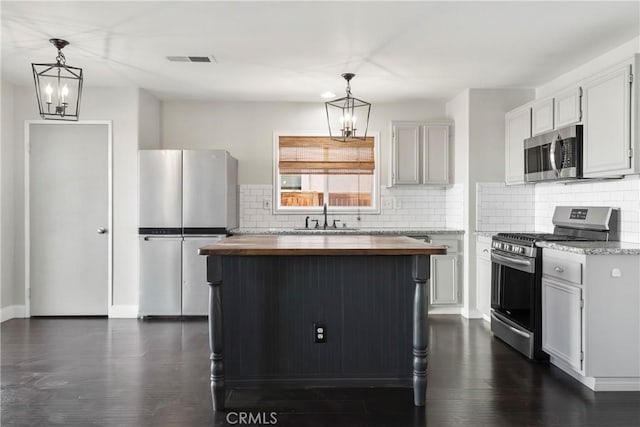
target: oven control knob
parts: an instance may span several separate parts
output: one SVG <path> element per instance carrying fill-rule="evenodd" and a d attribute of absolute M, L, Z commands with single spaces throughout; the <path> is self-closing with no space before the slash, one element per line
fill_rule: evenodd
<path fill-rule="evenodd" d="M 522 254 L 524 252 L 524 248 L 522 247 L 516 247 L 515 250 L 516 253 Z"/>
<path fill-rule="evenodd" d="M 513 248 L 512 247 L 510 244 L 505 244 L 504 246 L 504 250 L 509 251 Z"/>

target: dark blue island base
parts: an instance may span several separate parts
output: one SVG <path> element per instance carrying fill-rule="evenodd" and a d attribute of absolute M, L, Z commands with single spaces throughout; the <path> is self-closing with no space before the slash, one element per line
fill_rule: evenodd
<path fill-rule="evenodd" d="M 428 256 L 207 256 L 211 301 L 210 325 L 212 352 L 212 394 L 215 409 L 223 408 L 224 385 L 258 387 L 299 386 L 409 386 L 417 383 L 416 404 L 423 405 L 426 382 L 427 331 L 426 318 L 427 289 L 425 283 L 418 280 L 418 294 L 412 273 L 419 272 L 425 281 L 428 274 Z M 416 295 L 419 300 L 418 316 L 422 319 L 418 334 L 418 345 L 414 350 L 414 307 Z M 324 327 L 325 343 L 316 343 L 314 324 Z M 215 321 L 222 313 L 222 325 Z M 222 355 L 224 347 L 224 370 Z"/>

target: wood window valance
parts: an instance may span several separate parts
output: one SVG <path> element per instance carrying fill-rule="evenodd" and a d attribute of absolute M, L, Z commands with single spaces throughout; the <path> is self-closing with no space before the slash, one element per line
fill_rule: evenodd
<path fill-rule="evenodd" d="M 364 140 L 356 140 L 343 142 L 333 140 L 327 137 L 280 136 L 278 142 L 280 174 L 285 175 L 312 174 L 323 174 L 344 175 L 349 174 L 372 175 L 375 168 L 374 145 L 374 137 L 368 137 Z"/>

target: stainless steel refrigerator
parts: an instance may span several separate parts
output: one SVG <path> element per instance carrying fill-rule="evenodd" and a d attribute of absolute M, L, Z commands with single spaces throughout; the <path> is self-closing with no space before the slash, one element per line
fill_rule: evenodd
<path fill-rule="evenodd" d="M 237 160 L 222 150 L 140 150 L 139 155 L 139 233 L 140 285 L 139 316 L 178 316 L 207 315 L 208 289 L 205 272 L 205 259 L 197 254 L 197 248 L 226 237 L 227 231 L 238 226 L 237 173 Z"/>

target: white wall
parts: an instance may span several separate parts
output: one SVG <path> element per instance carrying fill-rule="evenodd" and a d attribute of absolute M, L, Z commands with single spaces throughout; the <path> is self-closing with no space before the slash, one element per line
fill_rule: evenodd
<path fill-rule="evenodd" d="M 239 160 L 239 184 L 272 184 L 273 146 L 273 131 L 327 131 L 326 116 L 323 102 L 314 103 L 254 102 L 224 102 L 166 101 L 162 103 L 162 148 L 225 149 Z M 372 104 L 369 133 L 376 131 L 380 132 L 381 183 L 388 182 L 390 147 L 390 121 L 395 120 L 442 120 L 445 115 L 445 104 L 443 100 L 428 100 L 402 103 Z"/>
<path fill-rule="evenodd" d="M 139 97 L 138 112 L 138 145 L 139 149 L 146 149 L 161 148 L 161 102 L 154 96 L 145 90 L 139 89 L 138 93 Z"/>
<path fill-rule="evenodd" d="M 137 222 L 137 169 L 139 93 L 135 88 L 98 88 L 88 87 L 83 89 L 83 96 L 80 114 L 83 120 L 113 120 L 113 192 L 114 224 L 112 232 L 114 245 L 113 250 L 113 302 L 114 306 L 129 307 L 137 306 L 138 295 Z M 13 107 L 14 187 L 15 194 L 13 202 L 16 208 L 14 227 L 16 234 L 15 261 L 15 303 L 24 305 L 24 120 L 39 120 L 32 87 L 15 87 Z"/>
<path fill-rule="evenodd" d="M 618 63 L 630 58 L 634 53 L 640 53 L 640 35 L 631 40 L 586 63 L 579 66 L 536 88 L 536 98 L 542 98 L 564 89 L 575 84 L 575 83 Z"/>
<path fill-rule="evenodd" d="M 463 185 L 463 213 L 462 224 L 466 232 L 464 236 L 464 258 L 463 279 L 464 285 L 463 296 L 463 314 L 467 317 L 482 317 L 476 309 L 475 262 L 475 237 L 473 233 L 476 229 L 476 183 L 486 180 L 504 179 L 504 117 L 506 112 L 532 99 L 534 95 L 533 90 L 513 89 L 467 89 L 446 104 L 447 116 L 455 121 L 455 137 L 454 150 L 455 168 L 454 177 L 455 183 Z"/>
<path fill-rule="evenodd" d="M 13 115 L 13 101 L 14 89 L 12 85 L 2 81 L 0 85 L 1 103 L 1 116 L 0 125 L 1 129 L 0 144 L 0 308 L 4 309 L 19 304 L 20 300 L 15 297 L 15 236 L 14 172 Z"/>

